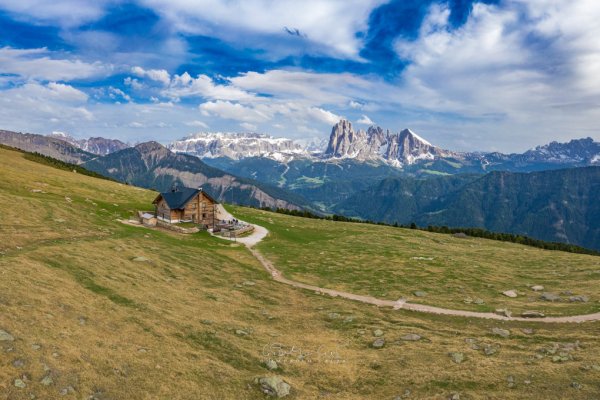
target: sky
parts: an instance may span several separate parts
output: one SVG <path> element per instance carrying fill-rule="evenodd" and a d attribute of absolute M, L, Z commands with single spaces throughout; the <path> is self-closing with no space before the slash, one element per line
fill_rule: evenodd
<path fill-rule="evenodd" d="M 37 133 L 64 132 L 78 138 L 101 136 L 131 142 L 154 140 L 165 143 L 196 132 L 255 132 L 307 141 L 328 138 L 332 125 L 344 117 L 363 130 L 373 123 L 395 132 L 408 127 L 436 145 L 453 150 L 518 152 L 544 143 L 587 137 L 600 140 L 600 4 L 598 0 L 422 0 L 131 0 L 0 0 L 0 129 Z"/>

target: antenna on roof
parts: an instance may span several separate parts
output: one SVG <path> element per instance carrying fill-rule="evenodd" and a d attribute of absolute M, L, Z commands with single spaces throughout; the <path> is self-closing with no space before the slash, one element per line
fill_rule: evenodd
<path fill-rule="evenodd" d="M 178 191 L 178 187 L 176 182 L 174 182 L 171 189 L 171 193 L 172 191 L 173 193 Z"/>

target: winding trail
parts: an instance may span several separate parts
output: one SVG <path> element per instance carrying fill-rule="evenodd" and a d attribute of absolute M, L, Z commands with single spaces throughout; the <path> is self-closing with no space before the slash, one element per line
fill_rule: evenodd
<path fill-rule="evenodd" d="M 508 317 L 492 313 L 477 312 L 462 310 L 455 310 L 413 303 L 408 303 L 405 299 L 400 299 L 396 301 L 379 299 L 371 296 L 361 295 L 325 288 L 299 282 L 285 278 L 279 270 L 274 266 L 272 262 L 263 256 L 254 246 L 266 237 L 268 233 L 268 229 L 252 223 L 255 229 L 250 235 L 241 238 L 237 238 L 237 242 L 245 244 L 249 250 L 253 255 L 271 275 L 274 280 L 294 287 L 312 291 L 318 294 L 326 294 L 334 297 L 338 297 L 374 305 L 381 307 L 392 307 L 395 311 L 399 309 L 418 312 L 471 318 L 475 318 L 508 321 L 516 321 L 550 323 L 578 323 L 596 321 L 600 321 L 600 313 L 570 316 L 535 318 L 513 317 Z M 226 240 L 234 240 L 228 238 L 220 237 Z"/>

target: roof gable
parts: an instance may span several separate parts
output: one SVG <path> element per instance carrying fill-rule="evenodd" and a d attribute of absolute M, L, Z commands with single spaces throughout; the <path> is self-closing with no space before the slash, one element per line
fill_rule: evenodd
<path fill-rule="evenodd" d="M 185 188 L 181 188 L 176 191 L 172 191 L 161 193 L 159 197 L 162 197 L 165 201 L 170 209 L 181 209 L 185 208 L 185 205 L 201 191 L 197 189 Z"/>
<path fill-rule="evenodd" d="M 153 203 L 156 204 L 160 201 L 160 198 L 164 199 L 170 209 L 183 209 L 188 202 L 194 198 L 199 194 L 202 193 L 210 200 L 215 203 L 217 203 L 214 199 L 201 189 L 197 189 L 187 188 L 182 188 L 176 189 L 178 190 L 161 193 L 156 198 Z"/>

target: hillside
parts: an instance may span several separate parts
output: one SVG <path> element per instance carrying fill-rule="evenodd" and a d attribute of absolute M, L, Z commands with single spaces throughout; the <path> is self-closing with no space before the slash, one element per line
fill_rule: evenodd
<path fill-rule="evenodd" d="M 300 196 L 288 193 L 278 188 L 234 176 L 207 165 L 199 159 L 190 155 L 173 153 L 163 146 L 155 142 L 147 142 L 85 162 L 83 166 L 88 169 L 113 178 L 120 181 L 147 188 L 151 188 L 161 191 L 167 191 L 175 184 L 187 187 L 203 187 L 217 199 L 246 205 L 264 207 L 278 207 L 292 209 L 300 209 L 306 202 Z"/>
<path fill-rule="evenodd" d="M 422 226 L 428 225 L 462 227 L 478 227 L 497 232 L 507 232 L 529 236 L 544 240 L 569 243 L 600 250 L 600 196 L 600 166 L 529 173 L 492 172 L 482 177 L 476 175 L 466 176 L 461 175 L 421 180 L 406 178 L 393 178 L 387 179 L 349 198 L 337 206 L 335 212 L 377 221 L 406 224 L 414 222 Z"/>
<path fill-rule="evenodd" d="M 0 227 L 0 274 L 9 279 L 0 279 L 0 352 L 0 393 L 8 399 L 82 399 L 265 399 L 254 378 L 278 375 L 291 385 L 290 399 L 320 398 L 341 399 L 448 398 L 458 393 L 461 398 L 555 398 L 588 399 L 597 395 L 600 349 L 596 322 L 574 325 L 506 322 L 446 317 L 376 307 L 299 290 L 274 282 L 247 250 L 235 243 L 224 242 L 203 233 L 187 236 L 125 225 L 116 220 L 128 217 L 134 210 L 148 208 L 155 192 L 53 168 L 24 159 L 22 154 L 0 148 L 0 211 L 4 217 Z M 407 252 L 414 232 L 400 229 L 396 238 L 387 236 L 392 228 L 330 222 L 327 230 L 317 221 L 288 217 L 240 207 L 235 214 L 262 221 L 273 233 L 272 240 L 290 242 L 296 247 L 287 255 L 309 261 L 317 257 L 333 268 L 350 264 L 354 269 L 373 258 L 361 247 L 345 250 L 358 240 L 364 243 L 365 232 Z M 597 275 L 585 273 L 600 269 L 593 257 L 581 272 L 561 258 L 555 260 L 556 282 L 561 282 L 565 273 L 573 274 L 572 284 L 562 283 L 564 289 L 577 289 L 592 296 L 587 308 L 597 304 Z M 561 253 L 547 252 L 504 243 L 468 239 L 483 255 L 502 250 L 505 258 L 519 253 L 551 274 L 542 263 Z M 446 235 L 419 233 L 413 240 L 426 240 L 431 251 L 444 252 L 448 258 L 456 257 Z M 457 276 L 454 281 L 431 281 L 431 286 L 462 285 L 468 292 L 473 282 Z M 519 277 L 516 289 L 525 290 L 519 270 L 506 261 L 502 267 L 505 275 Z M 402 274 L 389 275 L 382 271 L 372 282 L 400 282 Z M 334 234 L 334 244 L 347 243 L 333 254 L 331 244 L 320 240 Z M 492 333 L 495 327 L 511 331 L 507 338 Z M 270 372 L 264 362 L 276 359 L 278 368 Z M 259 247 L 270 258 L 269 242 Z M 372 347 L 375 340 L 383 338 L 383 348 Z M 391 255 L 378 253 L 378 263 Z M 338 285 L 332 275 L 324 283 Z M 559 303 L 549 307 L 561 311 Z"/>
<path fill-rule="evenodd" d="M 4 130 L 0 130 L 0 144 L 2 144 L 30 152 L 36 152 L 44 155 L 50 157 L 74 164 L 78 164 L 82 162 L 87 161 L 95 157 L 95 155 L 69 143 L 63 140 L 58 138 L 26 133 L 20 133 Z"/>

